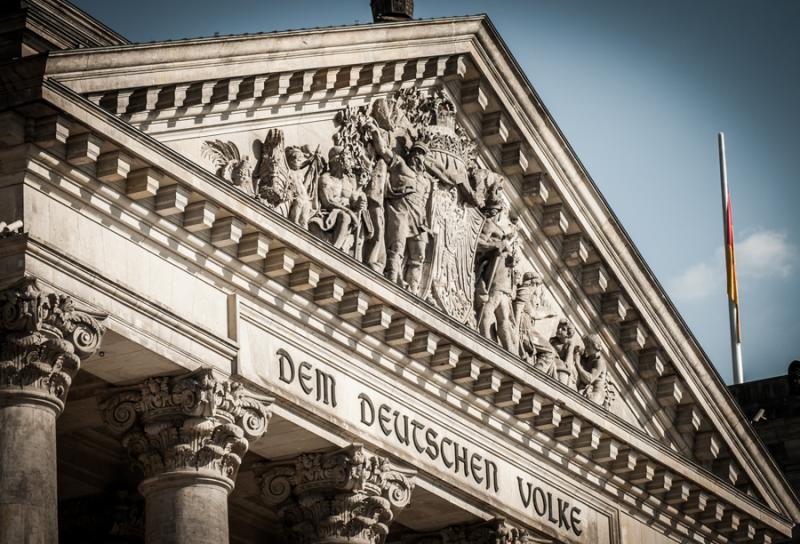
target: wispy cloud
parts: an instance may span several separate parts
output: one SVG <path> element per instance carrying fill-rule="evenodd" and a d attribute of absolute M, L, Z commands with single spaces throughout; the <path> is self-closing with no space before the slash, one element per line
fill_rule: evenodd
<path fill-rule="evenodd" d="M 753 281 L 790 277 L 798 261 L 798 250 L 789 240 L 786 233 L 765 229 L 751 233 L 736 243 L 737 274 L 741 278 Z M 667 282 L 668 289 L 674 298 L 689 301 L 700 301 L 716 292 L 724 292 L 725 284 L 724 250 L 719 246 L 712 257 L 690 266 L 680 274 Z"/>
<path fill-rule="evenodd" d="M 778 277 L 783 278 L 789 277 L 797 260 L 797 248 L 791 245 L 785 233 L 769 230 L 763 230 L 752 233 L 740 243 L 736 244 L 737 271 L 740 275 L 760 279 L 765 279 Z"/>

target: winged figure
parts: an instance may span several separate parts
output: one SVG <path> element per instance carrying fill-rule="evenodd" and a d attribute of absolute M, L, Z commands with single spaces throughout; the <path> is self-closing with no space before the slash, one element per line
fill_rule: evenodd
<path fill-rule="evenodd" d="M 252 195 L 254 191 L 252 184 L 252 169 L 249 156 L 241 156 L 236 145 L 230 141 L 214 140 L 203 142 L 201 149 L 202 156 L 213 164 L 215 174 L 230 182 L 235 186 Z"/>

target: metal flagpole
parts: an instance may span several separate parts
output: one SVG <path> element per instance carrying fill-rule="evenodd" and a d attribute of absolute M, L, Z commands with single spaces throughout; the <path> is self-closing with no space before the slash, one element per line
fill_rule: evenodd
<path fill-rule="evenodd" d="M 735 261 L 731 205 L 728 188 L 724 133 L 720 132 L 718 136 L 722 198 L 723 226 L 724 233 L 729 312 L 733 374 L 734 384 L 743 383 L 743 370 L 739 316 L 738 286 L 736 279 Z"/>

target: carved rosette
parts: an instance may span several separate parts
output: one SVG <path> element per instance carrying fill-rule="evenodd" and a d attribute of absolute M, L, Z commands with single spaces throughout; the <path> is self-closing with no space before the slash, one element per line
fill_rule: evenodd
<path fill-rule="evenodd" d="M 385 540 L 390 524 L 397 512 L 410 502 L 416 471 L 397 466 L 387 459 L 366 452 L 360 444 L 330 453 L 304 454 L 287 463 L 269 464 L 262 466 L 261 488 L 264 501 L 269 505 L 277 506 L 289 533 L 295 542 L 312 544 L 341 542 L 371 544 L 380 543 Z"/>
<path fill-rule="evenodd" d="M 240 383 L 217 377 L 212 370 L 204 369 L 180 376 L 151 378 L 136 386 L 115 389 L 99 403 L 104 422 L 115 434 L 119 435 L 133 462 L 145 475 L 145 486 L 150 479 L 157 480 L 166 475 L 180 476 L 190 474 L 220 480 L 232 490 L 241 461 L 248 449 L 250 440 L 255 440 L 266 432 L 271 413 L 270 408 L 273 399 L 250 394 Z"/>
<path fill-rule="evenodd" d="M 60 414 L 73 378 L 79 369 L 81 360 L 90 356 L 98 347 L 105 331 L 101 323 L 105 316 L 76 310 L 72 299 L 68 296 L 43 292 L 34 278 L 26 278 L 19 283 L 0 292 L 0 404 L 9 404 L 21 402 L 33 402 L 50 406 Z"/>

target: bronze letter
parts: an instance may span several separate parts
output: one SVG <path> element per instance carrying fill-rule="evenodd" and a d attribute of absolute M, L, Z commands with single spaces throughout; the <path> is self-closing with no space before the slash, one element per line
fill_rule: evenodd
<path fill-rule="evenodd" d="M 454 463 L 446 458 L 444 451 L 445 451 L 445 444 L 452 445 L 453 441 L 446 437 L 441 440 L 441 456 L 446 467 L 451 468 Z"/>
<path fill-rule="evenodd" d="M 366 425 L 370 426 L 374 423 L 375 417 L 375 412 L 373 404 L 366 394 L 360 393 L 357 398 L 361 401 L 361 422 Z M 366 412 L 366 408 L 370 409 L 369 410 L 369 421 L 367 421 Z"/>
<path fill-rule="evenodd" d="M 518 487 L 521 499 L 524 507 L 526 508 L 530 505 L 531 497 L 531 490 L 532 486 L 530 482 L 526 482 L 527 488 L 527 498 L 523 490 L 523 480 L 519 476 L 517 477 L 518 483 Z"/>
<path fill-rule="evenodd" d="M 434 429 L 428 428 L 425 434 L 426 441 L 428 445 L 426 452 L 432 460 L 436 460 L 439 456 L 440 452 L 438 443 L 436 441 L 438 434 Z"/>
<path fill-rule="evenodd" d="M 304 361 L 298 365 L 298 380 L 301 386 L 301 388 L 307 395 L 311 393 L 314 389 L 310 386 L 306 385 L 306 382 L 312 380 L 312 375 L 304 373 L 304 369 L 309 371 L 313 368 L 311 366 L 308 362 Z"/>
<path fill-rule="evenodd" d="M 573 507 L 570 512 L 570 521 L 572 525 L 573 532 L 578 536 L 581 536 L 582 530 L 579 526 L 581 522 L 580 516 L 581 508 Z"/>
<path fill-rule="evenodd" d="M 378 417 L 379 425 L 381 429 L 385 436 L 390 436 L 391 430 L 387 425 L 391 420 L 389 415 L 391 408 L 385 404 L 381 404 L 378 410 Z"/>
<path fill-rule="evenodd" d="M 293 363 L 288 353 L 282 350 L 277 351 L 279 366 L 279 379 L 285 383 L 289 384 L 294 380 L 295 372 Z M 285 370 L 287 366 L 290 373 L 287 378 Z"/>

